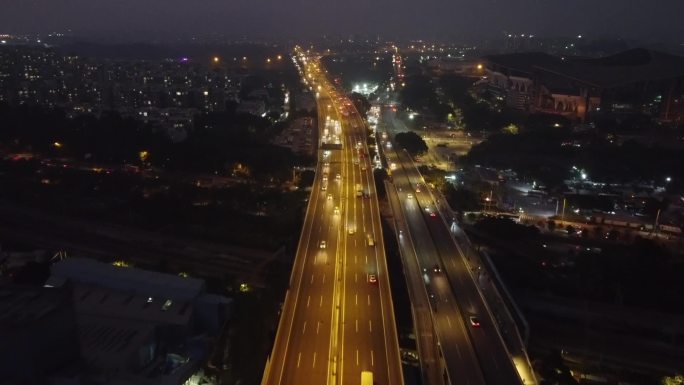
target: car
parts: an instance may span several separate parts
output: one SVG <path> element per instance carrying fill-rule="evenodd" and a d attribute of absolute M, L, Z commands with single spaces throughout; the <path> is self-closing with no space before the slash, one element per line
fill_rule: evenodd
<path fill-rule="evenodd" d="M 471 326 L 476 328 L 481 326 L 481 324 L 479 318 L 476 316 L 470 316 L 469 319 Z"/>
<path fill-rule="evenodd" d="M 320 242 L 320 246 L 318 246 L 322 249 L 325 249 L 327 246 L 327 244 L 325 240 L 323 240 Z"/>
<path fill-rule="evenodd" d="M 348 230 L 348 234 L 351 235 L 355 234 L 356 230 L 354 227 L 349 227 Z"/>
<path fill-rule="evenodd" d="M 433 271 L 436 273 L 440 273 L 441 271 L 441 267 L 437 264 L 436 263 L 433 267 Z"/>
<path fill-rule="evenodd" d="M 417 194 L 418 193 L 421 192 L 420 186 L 417 186 L 415 190 Z"/>
<path fill-rule="evenodd" d="M 328 177 L 324 175 L 322 180 L 324 181 L 322 182 L 327 182 L 328 181 Z"/>
<path fill-rule="evenodd" d="M 340 210 L 338 206 L 335 206 L 334 210 L 334 214 L 339 214 L 340 212 Z"/>
<path fill-rule="evenodd" d="M 436 217 L 436 213 L 433 211 L 431 212 L 430 213 L 431 218 L 432 217 Z"/>
<path fill-rule="evenodd" d="M 337 173 L 339 174 L 336 174 L 336 180 L 341 180 L 341 174 Z"/>
<path fill-rule="evenodd" d="M 327 189 L 327 184 L 324 183 L 321 188 L 322 191 L 326 191 Z"/>
<path fill-rule="evenodd" d="M 361 168 L 362 171 L 366 171 L 367 169 L 365 165 L 362 165 Z"/>
<path fill-rule="evenodd" d="M 411 193 L 407 194 L 407 198 L 409 199 L 413 199 L 413 194 L 409 194 Z"/>
<path fill-rule="evenodd" d="M 327 200 L 332 200 L 333 198 L 332 194 L 328 194 L 327 196 Z"/>
<path fill-rule="evenodd" d="M 377 278 L 375 274 L 368 274 L 368 282 L 372 284 L 376 284 L 377 282 Z"/>

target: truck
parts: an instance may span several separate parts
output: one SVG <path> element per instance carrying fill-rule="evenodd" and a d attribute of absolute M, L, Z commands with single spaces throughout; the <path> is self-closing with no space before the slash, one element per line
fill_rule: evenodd
<path fill-rule="evenodd" d="M 370 371 L 362 371 L 361 374 L 361 385 L 373 385 L 373 373 Z"/>
<path fill-rule="evenodd" d="M 363 192 L 361 184 L 356 184 L 356 195 L 357 197 L 361 197 Z"/>

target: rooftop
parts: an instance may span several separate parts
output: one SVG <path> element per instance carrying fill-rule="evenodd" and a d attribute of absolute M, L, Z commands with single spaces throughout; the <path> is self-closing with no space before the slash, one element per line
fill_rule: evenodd
<path fill-rule="evenodd" d="M 613 55 L 596 59 L 591 59 L 571 57 L 561 58 L 538 52 L 486 56 L 490 62 L 513 70 L 530 74 L 536 71 L 541 71 L 584 83 L 588 85 L 603 88 L 610 88 L 632 83 L 684 77 L 684 57 L 657 51 L 639 48 L 626 51 Z"/>
<path fill-rule="evenodd" d="M 203 280 L 187 277 L 181 277 L 133 268 L 118 267 L 89 259 L 72 257 L 57 263 L 52 266 L 51 276 L 47 283 L 53 286 L 59 286 L 66 280 L 124 291 L 133 292 L 149 297 L 177 300 L 192 300 L 204 292 L 205 286 Z"/>

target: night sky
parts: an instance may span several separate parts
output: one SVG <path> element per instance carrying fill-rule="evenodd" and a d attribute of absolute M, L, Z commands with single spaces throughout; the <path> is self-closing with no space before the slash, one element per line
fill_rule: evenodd
<path fill-rule="evenodd" d="M 0 0 L 0 33 L 27 33 L 72 30 L 76 33 L 97 35 L 118 34 L 129 37 L 183 37 L 215 33 L 232 36 L 309 38 L 325 35 L 358 35 L 411 38 L 477 38 L 501 36 L 505 33 L 531 33 L 539 36 L 582 35 L 588 36 L 640 38 L 647 40 L 684 40 L 684 0 L 409 0 L 113 0 Z"/>

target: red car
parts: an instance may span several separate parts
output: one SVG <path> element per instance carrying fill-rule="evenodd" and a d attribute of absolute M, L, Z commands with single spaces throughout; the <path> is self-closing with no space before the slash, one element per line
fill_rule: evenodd
<path fill-rule="evenodd" d="M 368 282 L 372 284 L 376 284 L 377 282 L 377 278 L 375 274 L 368 274 Z"/>

